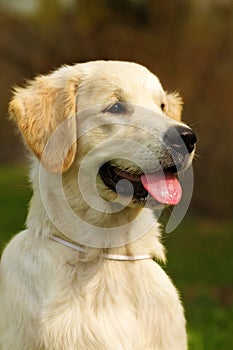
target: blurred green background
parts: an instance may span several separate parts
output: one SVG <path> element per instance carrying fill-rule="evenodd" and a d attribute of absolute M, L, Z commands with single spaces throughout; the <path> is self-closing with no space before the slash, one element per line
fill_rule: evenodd
<path fill-rule="evenodd" d="M 233 346 L 233 220 L 232 216 L 233 196 L 233 117 L 233 4 L 232 0 L 99 0 L 95 1 L 87 0 L 0 0 L 0 161 L 0 243 L 2 248 L 12 235 L 23 228 L 31 192 L 27 179 L 28 167 L 22 145 L 13 125 L 7 121 L 7 110 L 13 84 L 24 84 L 25 80 L 41 73 L 45 73 L 61 65 L 98 59 L 112 59 L 136 61 L 146 66 L 159 76 L 164 88 L 170 91 L 178 90 L 185 100 L 183 119 L 194 129 L 198 136 L 198 155 L 194 164 L 195 177 L 193 198 L 187 215 L 175 232 L 164 235 L 164 242 L 168 251 L 168 264 L 165 268 L 179 289 L 185 306 L 188 323 L 190 350 L 231 350 Z"/>

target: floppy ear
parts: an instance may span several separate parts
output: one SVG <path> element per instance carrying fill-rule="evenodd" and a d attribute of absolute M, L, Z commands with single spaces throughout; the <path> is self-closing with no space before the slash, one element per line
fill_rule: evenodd
<path fill-rule="evenodd" d="M 172 92 L 174 93 L 167 93 L 167 105 L 166 114 L 170 117 L 179 121 L 181 120 L 181 115 L 183 108 L 183 101 L 181 96 L 176 92 Z"/>
<path fill-rule="evenodd" d="M 59 77 L 55 72 L 46 76 L 41 76 L 30 82 L 26 88 L 19 88 L 15 89 L 14 97 L 10 103 L 9 108 L 10 118 L 16 122 L 22 134 L 24 140 L 26 144 L 42 162 L 45 167 L 50 171 L 56 173 L 65 172 L 71 165 L 74 159 L 76 152 L 76 105 L 77 79 L 73 81 L 64 76 L 61 73 Z"/>

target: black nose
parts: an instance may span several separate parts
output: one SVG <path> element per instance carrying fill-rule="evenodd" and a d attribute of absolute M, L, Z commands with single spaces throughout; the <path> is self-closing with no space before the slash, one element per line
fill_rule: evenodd
<path fill-rule="evenodd" d="M 197 138 L 194 132 L 189 128 L 185 126 L 178 126 L 174 127 L 170 127 L 164 135 L 164 141 L 167 146 L 169 146 L 174 149 L 178 152 L 183 154 L 187 153 L 187 150 L 189 154 L 190 153 L 194 150 L 197 140 Z"/>

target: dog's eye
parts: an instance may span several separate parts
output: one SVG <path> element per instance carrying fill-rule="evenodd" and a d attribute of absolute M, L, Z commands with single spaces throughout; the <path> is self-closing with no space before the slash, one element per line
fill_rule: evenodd
<path fill-rule="evenodd" d="M 165 104 L 166 103 L 161 103 L 160 107 L 163 112 L 164 112 L 166 107 Z"/>
<path fill-rule="evenodd" d="M 114 114 L 120 114 L 125 112 L 126 110 L 125 106 L 122 103 L 118 102 L 116 103 L 110 107 L 105 110 L 107 112 Z"/>

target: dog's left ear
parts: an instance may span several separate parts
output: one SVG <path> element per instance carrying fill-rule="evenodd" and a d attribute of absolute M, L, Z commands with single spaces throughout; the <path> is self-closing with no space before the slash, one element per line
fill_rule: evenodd
<path fill-rule="evenodd" d="M 180 121 L 183 108 L 183 100 L 179 93 L 175 92 L 173 93 L 167 93 L 167 105 L 166 114 L 170 117 L 176 120 Z"/>
<path fill-rule="evenodd" d="M 76 140 L 76 95 L 78 87 L 78 79 L 73 77 L 69 79 L 68 74 L 64 74 L 64 68 L 59 70 L 46 76 L 41 76 L 32 81 L 24 88 L 19 88 L 15 89 L 14 97 L 10 103 L 9 108 L 10 118 L 16 122 L 22 134 L 25 143 L 29 148 L 41 161 L 44 166 L 50 171 L 55 173 L 59 173 L 67 171 L 74 160 L 77 145 Z"/>

